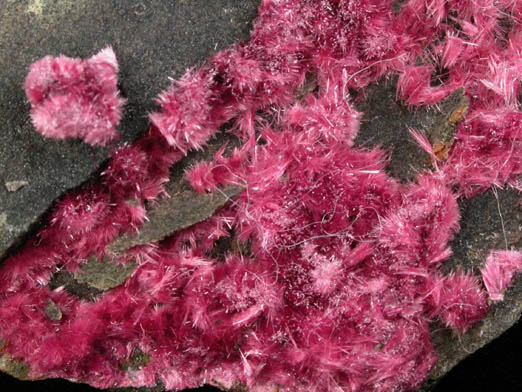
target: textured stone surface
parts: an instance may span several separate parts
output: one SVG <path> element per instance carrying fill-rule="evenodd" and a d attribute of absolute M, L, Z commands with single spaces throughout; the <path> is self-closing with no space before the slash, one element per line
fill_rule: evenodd
<path fill-rule="evenodd" d="M 431 143 L 437 156 L 442 159 L 446 158 L 449 149 L 452 145 L 456 126 L 463 118 L 467 110 L 469 103 L 461 88 L 456 91 L 439 104 L 433 107 L 422 107 L 410 109 L 396 100 L 396 80 L 384 80 L 369 87 L 363 96 L 356 97 L 356 108 L 364 113 L 361 122 L 360 131 L 355 141 L 356 145 L 366 147 L 374 147 L 379 146 L 389 152 L 390 161 L 387 167 L 388 174 L 404 183 L 413 181 L 419 172 L 431 167 L 430 156 L 422 150 L 410 134 L 409 129 L 423 134 Z"/>
<path fill-rule="evenodd" d="M 180 188 L 179 184 L 169 182 L 166 187 L 170 197 L 164 200 L 155 208 L 148 213 L 148 220 L 142 227 L 137 235 L 122 235 L 107 247 L 109 252 L 119 253 L 137 245 L 143 245 L 160 241 L 175 232 L 189 227 L 195 223 L 202 221 L 212 216 L 215 211 L 221 207 L 229 200 L 241 192 L 242 188 L 230 186 L 211 194 L 196 195 L 193 190 Z"/>
<path fill-rule="evenodd" d="M 0 357 L 0 371 L 4 372 L 8 374 L 21 380 L 28 380 L 29 367 L 24 363 L 20 361 L 12 359 L 10 355 L 6 354 L 2 354 Z"/>
<path fill-rule="evenodd" d="M 67 190 L 89 180 L 108 156 L 108 149 L 93 148 L 78 140 L 57 141 L 44 138 L 33 130 L 29 117 L 29 107 L 25 99 L 23 84 L 29 65 L 44 56 L 63 54 L 73 57 L 89 57 L 108 45 L 114 47 L 120 66 L 120 88 L 128 100 L 120 129 L 122 142 L 132 140 L 146 131 L 148 125 L 147 114 L 154 109 L 154 97 L 169 85 L 169 77 L 178 78 L 187 68 L 201 63 L 212 53 L 248 37 L 260 0 L 177 0 L 173 1 L 151 0 L 136 1 L 120 0 L 5 0 L 0 8 L 0 112 L 2 123 L 0 134 L 0 260 L 10 247 L 23 240 L 23 236 L 49 208 L 54 200 Z"/>

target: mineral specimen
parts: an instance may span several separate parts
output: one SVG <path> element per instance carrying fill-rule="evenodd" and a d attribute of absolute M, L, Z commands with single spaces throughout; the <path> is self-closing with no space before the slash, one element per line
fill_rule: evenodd
<path fill-rule="evenodd" d="M 263 0 L 251 39 L 215 55 L 201 68 L 191 70 L 158 98 L 160 110 L 150 116 L 152 125 L 147 135 L 136 143 L 116 150 L 99 183 L 63 199 L 55 208 L 45 228 L 0 269 L 0 338 L 6 342 L 4 352 L 27 363 L 29 378 L 62 377 L 86 382 L 98 387 L 163 385 L 168 391 L 209 384 L 224 388 L 240 385 L 254 391 L 406 391 L 418 388 L 438 358 L 430 339 L 429 323 L 436 320 L 462 334 L 488 312 L 488 296 L 496 301 L 519 268 L 520 251 L 493 252 L 484 270 L 486 292 L 478 277 L 461 270 L 445 276 L 439 268 L 452 254 L 450 241 L 459 229 L 458 197 L 470 197 L 493 187 L 522 188 L 522 115 L 516 101 L 522 87 L 516 75 L 522 68 L 520 53 L 522 3 L 503 1 L 408 0 L 397 10 L 390 0 Z M 385 172 L 387 157 L 385 151 L 354 146 L 361 115 L 352 104 L 371 82 L 397 74 L 397 96 L 411 106 L 435 105 L 455 91 L 465 94 L 465 108 L 445 123 L 454 128 L 442 160 L 424 136 L 417 134 L 417 141 L 434 155 L 434 168 L 418 174 L 415 182 L 401 184 Z M 187 171 L 187 178 L 197 192 L 219 192 L 226 186 L 240 187 L 244 190 L 207 220 L 183 229 L 158 242 L 142 244 L 112 254 L 108 246 L 119 237 L 143 227 L 147 206 L 162 202 L 170 167 L 190 150 L 203 148 L 224 124 L 242 143 L 230 153 L 220 148 L 210 161 L 200 162 Z M 77 274 L 92 256 L 117 264 L 133 263 L 133 272 L 122 284 L 90 301 L 80 300 L 62 286 L 48 285 L 57 269 Z M 214 249 L 228 236 L 233 244 L 218 258 Z M 317 80 L 315 89 L 304 89 L 307 79 Z M 147 358 L 137 366 L 129 366 L 137 356 Z M 510 31 L 502 31 L 504 18 L 509 18 Z M 49 301 L 55 304 L 54 316 L 49 316 Z"/>

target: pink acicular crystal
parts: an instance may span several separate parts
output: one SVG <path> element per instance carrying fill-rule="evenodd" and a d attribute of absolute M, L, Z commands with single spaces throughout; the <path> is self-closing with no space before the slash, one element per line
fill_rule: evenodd
<path fill-rule="evenodd" d="M 32 377 L 62 377 L 87 382 L 98 387 L 155 385 L 159 379 L 169 391 L 210 383 L 225 388 L 241 382 L 253 391 L 409 391 L 418 388 L 436 361 L 428 323 L 436 319 L 462 333 L 487 314 L 487 297 L 477 278 L 461 270 L 445 277 L 438 268 L 452 254 L 450 241 L 459 229 L 458 196 L 471 196 L 495 186 L 519 186 L 522 172 L 522 116 L 513 99 L 522 93 L 521 81 L 513 76 L 520 68 L 521 1 L 408 0 L 395 12 L 389 0 L 263 0 L 250 40 L 214 55 L 202 68 L 191 70 L 157 99 L 161 110 L 151 115 L 152 126 L 145 138 L 116 150 L 99 184 L 62 199 L 38 237 L 2 265 L 0 285 L 0 338 L 8 343 L 6 352 L 29 363 Z M 144 219 L 143 204 L 164 196 L 169 167 L 192 149 L 200 149 L 227 121 L 243 145 L 228 155 L 221 148 L 212 161 L 196 164 L 186 175 L 196 191 L 205 192 L 230 184 L 244 186 L 243 193 L 209 219 L 176 234 L 159 244 L 138 247 L 114 262 L 136 261 L 139 265 L 125 283 L 90 302 L 79 300 L 61 288 L 50 290 L 47 283 L 58 268 L 75 272 L 91 255 L 104 256 L 107 244 L 122 232 L 135 231 Z M 354 147 L 361 114 L 354 109 L 349 91 L 363 92 L 366 86 L 384 76 L 398 75 L 398 97 L 410 105 L 435 104 L 461 86 L 471 102 L 467 116 L 457 127 L 455 142 L 446 161 L 437 160 L 436 170 L 420 174 L 416 183 L 400 184 L 385 173 L 386 155 L 380 150 Z M 113 119 L 92 134 L 63 120 L 59 111 L 62 94 L 69 94 L 83 116 L 86 88 L 115 90 L 115 79 L 101 86 L 95 75 L 74 86 L 48 72 L 47 65 L 90 68 L 92 60 L 45 59 L 33 67 L 27 83 L 36 127 L 58 124 L 44 131 L 57 137 L 80 136 L 94 142 L 107 142 L 119 116 L 120 99 L 115 94 L 101 117 Z M 498 299 L 520 266 L 518 253 L 493 253 L 482 273 L 491 298 Z M 242 245 L 224 255 L 224 261 L 211 257 L 216 240 L 231 236 Z M 136 348 L 151 356 L 150 363 L 126 373 L 121 366 Z M 297 101 L 296 97 L 311 73 L 316 76 L 317 88 Z M 61 310 L 63 318 L 53 321 L 43 311 L 50 298 Z M 427 138 L 412 130 L 413 138 L 435 157 Z M 48 86 L 51 79 L 63 84 L 58 90 Z M 508 18 L 511 31 L 502 31 Z M 111 76 L 116 68 L 104 64 Z"/>
<path fill-rule="evenodd" d="M 122 115 L 122 108 L 125 100 L 120 97 L 117 82 L 118 64 L 112 48 L 108 47 L 89 59 L 83 60 L 61 56 L 55 57 L 47 56 L 32 65 L 25 82 L 25 89 L 27 97 L 32 106 L 31 113 L 31 118 L 36 130 L 44 136 L 58 139 L 71 138 L 80 138 L 92 145 L 104 145 L 119 137 L 116 129 Z"/>
<path fill-rule="evenodd" d="M 511 284 L 518 274 L 522 273 L 522 251 L 492 251 L 488 257 L 485 265 L 481 272 L 484 282 L 491 300 L 496 301 L 503 300 L 505 291 Z"/>

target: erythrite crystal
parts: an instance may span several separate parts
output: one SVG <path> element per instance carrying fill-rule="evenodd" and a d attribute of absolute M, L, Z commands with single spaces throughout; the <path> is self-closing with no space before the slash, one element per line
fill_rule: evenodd
<path fill-rule="evenodd" d="M 71 138 L 80 138 L 92 145 L 104 145 L 108 142 L 117 139 L 118 135 L 116 128 L 119 123 L 122 113 L 122 107 L 125 101 L 120 97 L 117 85 L 118 64 L 113 49 L 108 47 L 89 59 L 75 59 L 63 56 L 55 57 L 47 56 L 32 65 L 25 83 L 25 89 L 27 97 L 32 106 L 31 117 L 36 130 L 45 136 L 58 139 Z"/>
<path fill-rule="evenodd" d="M 487 259 L 484 267 L 481 271 L 483 279 L 491 300 L 496 301 L 503 300 L 505 291 L 513 281 L 518 274 L 522 273 L 522 251 L 495 251 L 490 253 Z"/>
<path fill-rule="evenodd" d="M 97 387 L 162 385 L 171 390 L 211 384 L 224 388 L 243 383 L 253 391 L 406 391 L 418 388 L 438 358 L 430 340 L 429 322 L 437 319 L 462 333 L 487 314 L 487 295 L 477 278 L 462 270 L 445 276 L 438 268 L 452 253 L 450 241 L 459 229 L 458 197 L 470 196 L 494 186 L 519 186 L 522 172 L 522 115 L 513 98 L 522 93 L 522 85 L 513 75 L 522 65 L 519 49 L 522 3 L 509 0 L 493 2 L 408 0 L 395 12 L 388 0 L 263 0 L 250 40 L 215 55 L 201 68 L 191 70 L 157 99 L 161 110 L 151 115 L 152 126 L 145 138 L 116 150 L 99 183 L 59 201 L 44 230 L 2 266 L 0 285 L 0 338 L 7 343 L 6 352 L 30 365 L 30 377 L 61 377 L 87 382 Z M 377 149 L 354 148 L 361 113 L 354 110 L 352 93 L 363 99 L 366 86 L 384 76 L 398 75 L 398 96 L 412 106 L 438 103 L 454 92 L 462 98 L 462 109 L 433 132 L 452 128 L 442 160 L 427 136 L 412 130 L 413 138 L 432 155 L 435 171 L 420 173 L 415 183 L 401 184 L 386 174 L 386 153 Z M 36 126 L 57 137 L 80 136 L 91 142 L 106 142 L 119 117 L 120 100 L 115 93 L 115 63 L 91 60 L 45 59 L 33 66 L 26 85 Z M 242 144 L 233 150 L 224 146 L 209 160 L 189 167 L 186 177 L 197 192 L 218 192 L 227 201 L 223 186 L 245 190 L 209 218 L 157 242 L 111 252 L 110 243 L 142 227 L 146 204 L 152 209 L 165 196 L 170 167 L 193 149 L 202 149 L 224 123 Z M 79 274 L 94 256 L 106 263 L 131 264 L 135 270 L 125 282 L 87 302 L 72 296 L 63 286 L 47 285 L 57 270 Z M 520 266 L 518 253 L 493 253 L 482 273 L 491 298 L 498 299 Z M 66 98 L 77 115 L 71 124 L 61 110 Z M 83 125 L 84 113 L 94 114 L 92 135 Z M 148 359 L 138 366 L 128 367 L 138 353 Z M 51 300 L 61 317 L 47 315 Z M 61 73 L 66 67 L 74 77 L 74 83 Z M 306 88 L 307 80 L 315 80 L 314 88 Z M 511 30 L 502 32 L 508 18 Z M 102 84 L 100 75 L 111 76 Z"/>

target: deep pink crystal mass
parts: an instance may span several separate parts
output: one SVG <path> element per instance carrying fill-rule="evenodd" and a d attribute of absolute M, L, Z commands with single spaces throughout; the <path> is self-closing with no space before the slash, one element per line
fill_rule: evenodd
<path fill-rule="evenodd" d="M 55 58 L 48 56 L 32 64 L 25 83 L 25 89 L 27 97 L 32 106 L 31 117 L 34 127 L 44 136 L 58 139 L 69 138 L 81 138 L 86 142 L 92 145 L 103 145 L 118 138 L 116 128 L 121 118 L 123 105 L 125 101 L 120 95 L 117 86 L 118 65 L 114 51 L 108 46 L 90 59 L 84 60 L 60 56 Z"/>
<path fill-rule="evenodd" d="M 408 0 L 396 11 L 390 0 L 263 0 L 250 40 L 214 55 L 203 67 L 190 71 L 157 99 L 162 110 L 152 115 L 149 134 L 132 145 L 117 149 L 99 184 L 61 200 L 42 233 L 2 265 L 0 287 L 0 338 L 8 343 L 4 350 L 29 364 L 32 377 L 61 377 L 86 382 L 98 387 L 155 385 L 159 381 L 169 390 L 212 384 L 227 388 L 241 381 L 252 391 L 406 391 L 418 388 L 438 358 L 430 341 L 429 322 L 436 319 L 462 333 L 484 316 L 488 308 L 486 291 L 477 277 L 461 270 L 445 277 L 438 268 L 452 254 L 449 242 L 459 227 L 458 197 L 469 197 L 493 187 L 512 186 L 522 191 L 522 114 L 516 101 L 521 92 L 522 3 L 509 0 Z M 197 191 L 213 191 L 227 183 L 246 187 L 240 196 L 206 221 L 178 233 L 159 244 L 137 247 L 115 262 L 137 261 L 140 265 L 125 283 L 91 302 L 79 300 L 60 288 L 52 291 L 46 285 L 58 268 L 74 271 L 92 255 L 104 256 L 106 245 L 123 231 L 135 231 L 144 219 L 143 203 L 162 197 L 170 166 L 192 149 L 203 147 L 225 122 L 244 143 L 229 156 L 220 150 L 213 161 L 198 164 L 186 174 Z M 420 174 L 416 183 L 402 185 L 385 174 L 386 156 L 382 151 L 354 147 L 360 116 L 351 103 L 350 90 L 362 92 L 372 81 L 398 75 L 397 96 L 411 106 L 435 104 L 462 86 L 471 104 L 446 161 L 438 162 L 435 171 Z M 483 273 L 491 298 L 496 301 L 520 268 L 520 252 L 493 253 Z M 217 239 L 233 234 L 252 248 L 249 254 L 230 252 L 224 262 L 213 259 L 210 252 Z M 150 364 L 126 373 L 119 365 L 137 348 L 151 356 Z M 309 75 L 317 75 L 318 90 L 296 103 L 295 94 Z M 43 310 L 51 298 L 64 315 L 60 321 L 51 321 Z"/>

